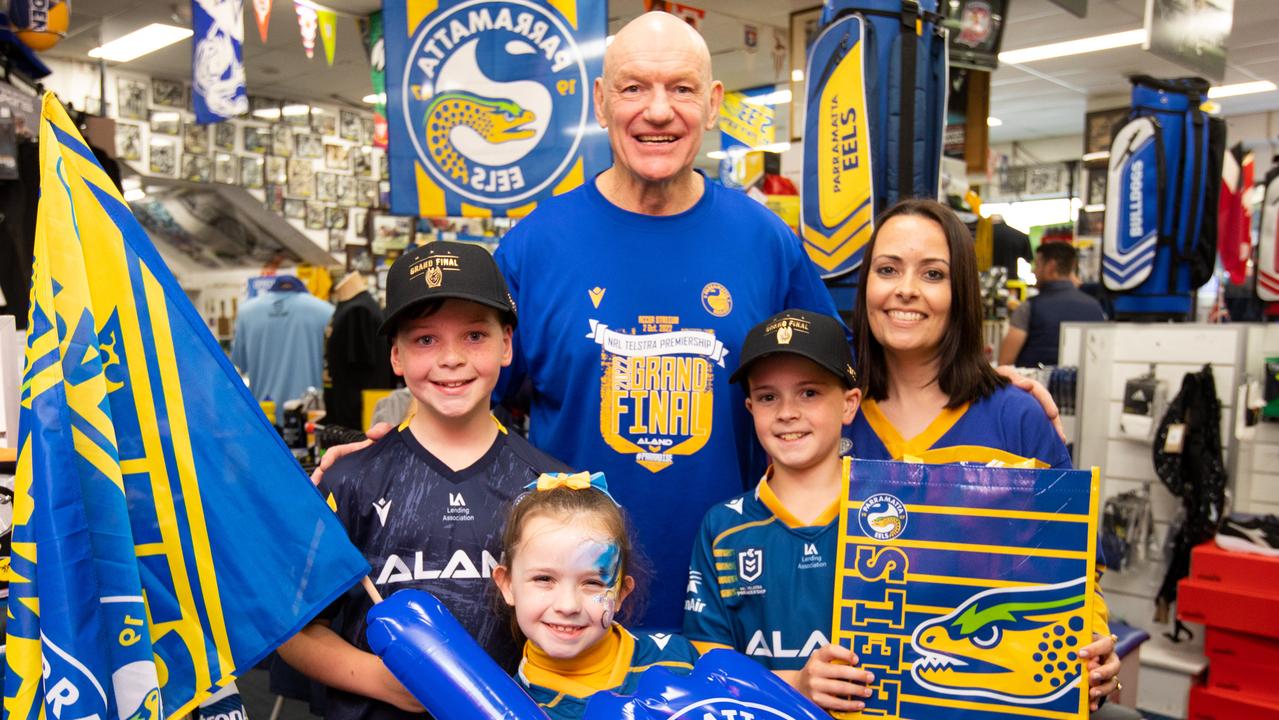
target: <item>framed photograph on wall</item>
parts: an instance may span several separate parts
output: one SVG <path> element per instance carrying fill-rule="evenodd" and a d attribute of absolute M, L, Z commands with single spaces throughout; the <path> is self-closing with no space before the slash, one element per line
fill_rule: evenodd
<path fill-rule="evenodd" d="M 353 111 L 339 110 L 339 118 L 338 133 L 341 138 L 355 142 L 360 142 L 361 128 L 360 116 Z"/>
<path fill-rule="evenodd" d="M 140 125 L 121 122 L 116 124 L 116 146 L 119 159 L 130 161 L 140 161 L 142 157 L 142 129 Z"/>
<path fill-rule="evenodd" d="M 198 155 L 207 155 L 209 151 L 209 130 L 207 125 L 200 125 L 194 122 L 184 122 L 183 127 L 184 153 Z"/>
<path fill-rule="evenodd" d="M 150 143 L 149 152 L 149 170 L 154 174 L 166 176 L 175 176 L 177 168 L 177 151 L 173 140 L 154 140 Z"/>
<path fill-rule="evenodd" d="M 318 172 L 315 174 L 316 180 L 316 185 L 315 198 L 320 201 L 325 202 L 335 202 L 337 198 L 337 181 L 335 173 L 325 172 Z"/>
<path fill-rule="evenodd" d="M 120 118 L 143 120 L 148 120 L 147 87 L 145 82 L 120 77 L 117 81 L 117 113 Z"/>
<path fill-rule="evenodd" d="M 179 112 L 170 110 L 152 110 L 150 113 L 150 128 L 152 133 L 177 136 L 181 128 L 181 116 Z"/>
<path fill-rule="evenodd" d="M 345 229 L 340 229 L 335 227 L 330 229 L 328 235 L 328 249 L 330 253 L 334 254 L 344 251 L 346 233 Z"/>
<path fill-rule="evenodd" d="M 808 77 L 796 82 L 796 70 L 806 74 L 808 48 L 816 38 L 821 28 L 820 19 L 822 9 L 821 6 L 790 13 L 789 20 L 789 56 L 790 60 L 792 100 L 790 104 L 790 136 L 792 141 L 802 140 L 804 115 Z"/>
<path fill-rule="evenodd" d="M 249 153 L 264 154 L 268 151 L 271 141 L 271 133 L 270 128 L 253 126 L 243 126 L 242 142 L 245 152 Z"/>
<path fill-rule="evenodd" d="M 348 223 L 348 209 L 334 206 L 330 206 L 326 208 L 327 216 L 327 225 L 331 228 L 346 230 Z"/>
<path fill-rule="evenodd" d="M 351 207 L 357 205 L 359 200 L 356 180 L 353 176 L 347 175 L 336 175 L 336 201 L 341 205 L 345 207 Z"/>
<path fill-rule="evenodd" d="M 283 201 L 284 215 L 286 218 L 304 220 L 306 216 L 306 201 L 298 199 L 287 198 Z"/>
<path fill-rule="evenodd" d="M 322 159 L 324 156 L 324 145 L 320 135 L 311 133 L 302 133 L 295 136 L 295 155 L 300 158 L 315 159 Z"/>
<path fill-rule="evenodd" d="M 237 159 L 233 154 L 219 152 L 214 154 L 213 179 L 216 182 L 226 184 L 237 184 Z"/>
<path fill-rule="evenodd" d="M 320 202 L 312 201 L 308 201 L 306 205 L 306 212 L 305 225 L 307 229 L 318 230 L 325 229 L 327 221 L 327 215 L 326 206 Z"/>
<path fill-rule="evenodd" d="M 346 171 L 350 169 L 350 150 L 347 145 L 331 144 L 325 144 L 325 166 L 330 169 L 336 169 Z"/>
<path fill-rule="evenodd" d="M 195 182 L 207 183 L 210 179 L 210 159 L 208 155 L 200 154 L 183 154 L 182 175 L 184 180 Z"/>
<path fill-rule="evenodd" d="M 417 217 L 399 216 L 379 213 L 372 215 L 371 228 L 371 242 L 374 254 L 382 255 L 388 250 L 402 250 L 412 243 L 416 227 Z"/>
<path fill-rule="evenodd" d="M 223 121 L 214 124 L 214 145 L 217 149 L 229 152 L 235 152 L 236 125 L 228 121 Z"/>
<path fill-rule="evenodd" d="M 152 94 L 152 102 L 153 106 L 180 109 L 187 108 L 185 86 L 183 82 L 159 79 L 153 79 L 151 84 Z"/>
<path fill-rule="evenodd" d="M 240 175 L 241 185 L 246 188 L 253 188 L 255 189 L 264 187 L 264 177 L 263 173 L 264 161 L 263 157 L 251 156 L 240 156 Z"/>
<path fill-rule="evenodd" d="M 271 146 L 271 150 L 272 154 L 280 157 L 287 158 L 291 157 L 293 153 L 294 138 L 292 130 L 288 125 L 282 124 L 277 124 L 272 127 Z"/>
<path fill-rule="evenodd" d="M 288 165 L 287 192 L 290 197 L 309 199 L 313 197 L 315 186 L 315 172 L 313 163 L 309 160 L 293 158 L 287 161 Z"/>
<path fill-rule="evenodd" d="M 285 187 L 281 184 L 266 184 L 264 187 L 264 197 L 266 205 L 273 211 L 282 215 L 284 214 L 285 192 Z"/>
<path fill-rule="evenodd" d="M 264 170 L 266 183 L 284 186 L 287 182 L 287 162 L 285 158 L 274 156 L 269 156 L 265 158 L 265 168 Z"/>
<path fill-rule="evenodd" d="M 310 118 L 311 122 L 310 126 L 312 131 L 321 135 L 336 136 L 337 132 L 337 116 L 334 111 L 317 107 L 312 107 Z"/>

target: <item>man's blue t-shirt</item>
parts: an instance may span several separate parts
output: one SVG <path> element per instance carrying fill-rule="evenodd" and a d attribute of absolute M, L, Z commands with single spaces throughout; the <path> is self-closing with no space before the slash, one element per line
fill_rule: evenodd
<path fill-rule="evenodd" d="M 515 336 L 516 359 L 498 389 L 518 390 L 526 376 L 532 390 L 531 439 L 536 446 L 579 469 L 606 473 L 613 494 L 630 514 L 640 546 L 654 567 L 648 611 L 639 626 L 650 628 L 679 628 L 688 554 L 702 516 L 710 506 L 744 491 L 766 466 L 739 388 L 727 382 L 745 335 L 752 326 L 783 309 L 800 308 L 835 315 L 833 301 L 795 235 L 777 216 L 744 194 L 705 180 L 704 196 L 689 210 L 673 216 L 649 216 L 628 212 L 607 201 L 592 182 L 545 202 L 504 237 L 496 256 L 517 305 L 520 321 Z"/>

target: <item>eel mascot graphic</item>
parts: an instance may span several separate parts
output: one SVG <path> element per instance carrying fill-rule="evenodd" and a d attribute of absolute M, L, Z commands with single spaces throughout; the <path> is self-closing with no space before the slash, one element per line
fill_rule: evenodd
<path fill-rule="evenodd" d="M 435 95 L 428 106 L 425 115 L 425 126 L 427 130 L 427 152 L 440 168 L 451 177 L 466 185 L 470 179 L 470 173 L 466 163 L 456 149 L 452 136 L 454 130 L 459 127 L 470 128 L 488 143 L 497 144 L 532 138 L 536 130 L 526 126 L 536 120 L 536 115 L 510 100 L 485 98 L 465 91 L 450 91 Z"/>
<path fill-rule="evenodd" d="M 568 191 L 608 165 L 607 136 L 591 132 L 591 77 L 600 75 L 607 20 L 604 4 L 575 1 L 548 3 L 535 0 L 410 0 L 386 5 L 385 12 L 390 185 L 392 212 L 405 215 L 523 216 L 548 197 Z"/>
<path fill-rule="evenodd" d="M 1077 689 L 1085 673 L 1085 661 L 1078 657 L 1078 651 L 1086 642 L 1086 577 L 1061 584 L 990 589 L 971 596 L 950 613 L 918 625 L 910 641 L 919 656 L 912 666 L 912 676 L 919 685 L 942 695 L 981 697 L 1022 705 L 1048 704 Z"/>

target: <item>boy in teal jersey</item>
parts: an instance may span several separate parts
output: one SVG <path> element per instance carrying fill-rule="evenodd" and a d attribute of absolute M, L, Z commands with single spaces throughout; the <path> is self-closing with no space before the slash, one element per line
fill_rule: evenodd
<path fill-rule="evenodd" d="M 789 309 L 754 327 L 745 338 L 739 367 L 729 381 L 743 383 L 757 436 L 773 462 L 756 489 L 708 511 L 694 546 L 685 606 L 684 635 L 702 651 L 725 646 L 752 656 L 829 712 L 862 710 L 874 674 L 856 667 L 857 659 L 848 649 L 831 645 L 823 630 L 831 625 L 838 532 L 838 501 L 847 464 L 840 452 L 842 427 L 854 419 L 860 400 L 851 353 L 839 322 L 829 315 Z"/>

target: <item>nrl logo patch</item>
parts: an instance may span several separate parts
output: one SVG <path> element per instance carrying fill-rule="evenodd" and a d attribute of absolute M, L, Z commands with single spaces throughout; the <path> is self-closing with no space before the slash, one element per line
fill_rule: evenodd
<path fill-rule="evenodd" d="M 738 574 L 740 579 L 745 582 L 752 582 L 758 579 L 762 575 L 763 555 L 763 550 L 759 548 L 749 548 L 739 552 L 737 556 L 738 566 Z"/>

